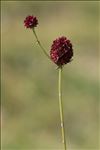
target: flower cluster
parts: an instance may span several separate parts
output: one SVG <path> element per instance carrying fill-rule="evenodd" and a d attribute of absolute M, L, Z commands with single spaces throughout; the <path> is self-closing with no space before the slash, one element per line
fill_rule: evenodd
<path fill-rule="evenodd" d="M 73 55 L 73 51 L 71 42 L 66 37 L 62 36 L 63 37 L 60 37 L 53 41 L 53 43 L 51 47 L 50 53 L 50 57 L 54 63 L 58 65 L 59 66 L 61 66 L 70 62 Z"/>
<path fill-rule="evenodd" d="M 66 139 L 65 135 L 64 120 L 63 113 L 62 109 L 63 111 L 62 100 L 62 90 L 61 85 L 62 81 L 61 83 L 62 75 L 62 69 L 63 65 L 64 65 L 70 62 L 73 56 L 73 48 L 72 44 L 69 39 L 68 39 L 64 36 L 58 38 L 54 40 L 52 45 L 51 46 L 50 55 L 48 55 L 48 54 L 44 48 L 39 40 L 34 28 L 35 27 L 38 25 L 38 21 L 36 17 L 32 16 L 27 16 L 24 21 L 24 26 L 27 28 L 33 29 L 32 30 L 37 41 L 37 42 L 45 55 L 58 66 L 59 72 L 58 85 L 59 95 L 59 99 L 60 115 L 61 123 L 62 137 L 62 141 L 64 145 L 64 149 L 66 150 Z"/>
<path fill-rule="evenodd" d="M 24 21 L 24 26 L 27 28 L 31 28 L 31 29 L 37 26 L 38 25 L 38 21 L 36 17 L 34 16 L 27 16 Z"/>
<path fill-rule="evenodd" d="M 69 39 L 68 40 L 65 36 L 61 36 L 63 37 L 60 37 L 53 41 L 53 43 L 51 47 L 50 54 L 50 56 L 48 55 L 44 49 L 43 50 L 43 51 L 54 63 L 60 67 L 64 65 L 65 64 L 66 64 L 70 62 L 73 55 L 73 50 L 72 45 Z M 38 21 L 36 17 L 34 16 L 33 16 L 30 15 L 26 17 L 24 21 L 24 25 L 27 29 L 28 28 L 32 29 L 38 25 Z M 38 39 L 37 40 L 40 46 L 40 43 Z M 37 39 L 36 32 L 35 34 L 35 35 Z"/>

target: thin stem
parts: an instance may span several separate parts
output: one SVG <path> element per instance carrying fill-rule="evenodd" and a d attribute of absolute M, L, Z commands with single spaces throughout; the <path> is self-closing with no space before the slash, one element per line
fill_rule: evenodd
<path fill-rule="evenodd" d="M 40 47 L 45 55 L 51 60 L 49 56 L 44 48 L 39 40 L 34 28 L 32 29 L 36 39 Z"/>
<path fill-rule="evenodd" d="M 62 67 L 59 67 L 59 76 L 58 85 L 59 99 L 59 104 L 60 112 L 61 126 L 62 140 L 63 145 L 64 143 L 64 150 L 67 150 L 66 145 L 65 131 L 64 122 L 64 117 L 63 110 L 62 97 Z"/>

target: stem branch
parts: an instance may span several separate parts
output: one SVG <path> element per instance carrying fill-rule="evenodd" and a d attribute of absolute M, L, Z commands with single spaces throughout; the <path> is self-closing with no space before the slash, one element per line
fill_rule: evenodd
<path fill-rule="evenodd" d="M 45 55 L 51 60 L 49 56 L 44 48 L 39 40 L 37 35 L 34 29 L 35 28 L 32 29 L 36 39 L 40 47 Z"/>
<path fill-rule="evenodd" d="M 64 150 L 68 150 L 66 148 L 66 142 L 65 133 L 64 120 L 63 108 L 62 99 L 62 67 L 59 67 L 59 76 L 58 85 L 59 99 L 59 103 L 60 113 L 61 127 L 62 138 L 62 142 L 64 145 Z"/>

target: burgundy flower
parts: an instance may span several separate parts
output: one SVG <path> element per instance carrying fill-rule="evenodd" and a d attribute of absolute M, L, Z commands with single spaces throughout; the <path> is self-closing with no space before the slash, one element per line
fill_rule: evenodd
<path fill-rule="evenodd" d="M 24 21 L 24 26 L 27 28 L 31 28 L 31 29 L 37 26 L 38 22 L 37 18 L 34 16 L 27 16 Z"/>
<path fill-rule="evenodd" d="M 66 37 L 62 36 L 63 37 L 60 37 L 53 41 L 53 43 L 51 47 L 50 53 L 50 57 L 54 63 L 58 65 L 60 67 L 65 64 L 69 63 L 70 62 L 73 55 L 73 51 L 71 42 Z"/>

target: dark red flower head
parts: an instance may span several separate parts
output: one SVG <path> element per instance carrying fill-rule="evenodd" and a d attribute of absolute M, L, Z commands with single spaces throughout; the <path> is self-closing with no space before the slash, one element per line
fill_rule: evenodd
<path fill-rule="evenodd" d="M 24 21 L 24 26 L 27 28 L 31 28 L 31 29 L 37 26 L 38 22 L 37 18 L 34 16 L 27 16 Z"/>
<path fill-rule="evenodd" d="M 53 43 L 51 47 L 50 53 L 50 57 L 54 63 L 58 65 L 60 67 L 65 64 L 69 63 L 70 62 L 73 55 L 73 51 L 71 42 L 66 37 L 62 36 L 63 37 L 60 37 L 53 41 Z"/>

